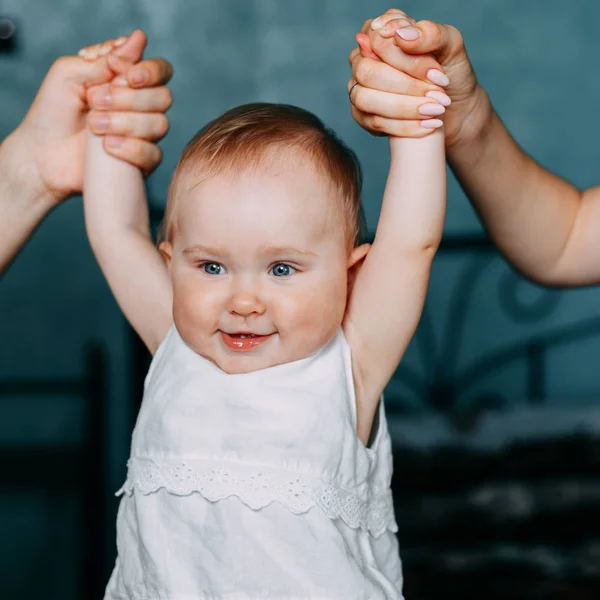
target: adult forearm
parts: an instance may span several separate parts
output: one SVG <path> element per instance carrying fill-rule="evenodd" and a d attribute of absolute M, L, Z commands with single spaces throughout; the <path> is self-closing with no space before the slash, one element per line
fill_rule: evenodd
<path fill-rule="evenodd" d="M 480 90 L 480 96 L 476 110 L 479 114 L 473 119 L 481 119 L 475 135 L 454 144 L 446 150 L 451 167 L 483 222 L 491 238 L 512 265 L 531 279 L 548 284 L 556 283 L 555 275 L 574 224 L 582 196 L 575 187 L 541 167 L 522 150 L 508 132 L 491 105 L 484 91 Z"/>
<path fill-rule="evenodd" d="M 35 170 L 29 168 L 30 159 L 25 156 L 19 156 L 17 146 L 13 144 L 13 139 L 10 135 L 0 146 L 0 274 L 4 271 L 43 219 L 55 205 L 55 200 L 43 192 L 43 187 L 36 178 Z"/>

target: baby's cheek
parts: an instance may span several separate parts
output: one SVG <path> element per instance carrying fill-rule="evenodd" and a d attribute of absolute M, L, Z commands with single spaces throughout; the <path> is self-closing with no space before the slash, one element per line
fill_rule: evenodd
<path fill-rule="evenodd" d="M 338 286 L 324 285 L 319 285 L 304 291 L 302 297 L 296 306 L 293 317 L 293 326 L 303 330 L 307 335 L 318 338 L 322 341 L 333 335 L 341 323 L 345 308 L 345 289 Z"/>
<path fill-rule="evenodd" d="M 192 278 L 186 278 L 175 282 L 174 287 L 174 317 L 177 324 L 190 329 L 196 330 L 196 334 L 210 328 L 213 321 L 217 318 L 214 294 L 211 294 L 202 283 Z"/>

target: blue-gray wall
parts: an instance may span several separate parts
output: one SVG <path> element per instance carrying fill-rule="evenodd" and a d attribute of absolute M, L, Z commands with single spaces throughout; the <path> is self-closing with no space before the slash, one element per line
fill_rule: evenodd
<path fill-rule="evenodd" d="M 386 140 L 368 136 L 351 119 L 345 87 L 349 74 L 347 56 L 363 21 L 384 11 L 389 5 L 379 0 L 304 0 L 300 2 L 269 0 L 167 0 L 106 0 L 101 3 L 81 0 L 3 0 L 0 12 L 18 22 L 19 51 L 0 56 L 0 140 L 19 124 L 54 58 L 76 52 L 81 46 L 142 27 L 149 36 L 148 56 L 164 56 L 173 63 L 171 130 L 163 145 L 165 161 L 149 182 L 150 195 L 158 204 L 163 203 L 170 175 L 184 144 L 204 123 L 235 104 L 259 100 L 293 103 L 313 111 L 331 125 L 359 154 L 366 174 L 364 200 L 370 228 L 375 228 L 388 165 Z M 595 106 L 600 90 L 596 56 L 600 4 L 588 2 L 493 0 L 407 0 L 401 7 L 413 16 L 455 24 L 463 33 L 480 79 L 512 133 L 536 159 L 582 188 L 599 183 L 597 142 L 600 132 Z M 54 211 L 0 282 L 0 378 L 78 376 L 82 373 L 81 350 L 90 339 L 102 340 L 109 349 L 109 417 L 110 431 L 108 487 L 116 490 L 122 478 L 133 414 L 130 408 L 128 361 L 130 342 L 127 328 L 99 272 L 86 241 L 80 200 L 75 198 Z M 475 281 L 463 314 L 464 335 L 459 348 L 454 341 L 445 349 L 460 369 L 499 347 L 595 316 L 599 294 L 595 288 L 561 294 L 555 308 L 534 322 L 514 320 L 500 305 L 498 287 L 506 279 L 507 267 L 496 257 Z M 454 254 L 440 257 L 434 269 L 428 308 L 433 335 L 420 351 L 412 345 L 405 363 L 417 373 L 426 374 L 435 354 L 458 317 L 450 310 L 466 268 L 486 258 Z M 550 351 L 548 362 L 548 387 L 556 402 L 571 403 L 593 400 L 600 385 L 596 364 L 599 341 L 592 340 Z M 77 437 L 78 424 L 54 405 L 32 409 L 9 399 L 0 408 L 0 441 Z M 526 370 L 522 360 L 486 375 L 470 390 L 500 393 L 515 403 L 527 401 Z M 481 225 L 455 182 L 450 181 L 447 232 L 451 234 L 478 234 Z M 13 539 L 27 523 L 33 540 L 39 534 L 35 520 L 17 510 L 14 499 L 0 496 L 0 516 L 11 514 Z M 524 283 L 516 291 L 524 304 L 537 300 L 542 292 Z M 399 382 L 394 391 L 417 405 L 417 396 Z M 19 547 L 14 563 L 28 563 L 27 549 Z M 59 591 L 63 600 L 71 597 L 67 582 Z"/>

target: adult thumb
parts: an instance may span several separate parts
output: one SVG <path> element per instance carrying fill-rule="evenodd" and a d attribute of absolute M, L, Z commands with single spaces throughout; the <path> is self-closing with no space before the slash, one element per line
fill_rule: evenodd
<path fill-rule="evenodd" d="M 47 79 L 57 83 L 63 82 L 63 84 L 74 83 L 87 87 L 107 82 L 112 78 L 113 74 L 108 65 L 105 57 L 94 61 L 89 61 L 77 56 L 67 56 L 59 59 L 54 63 L 48 75 Z"/>
<path fill-rule="evenodd" d="M 407 27 L 397 30 L 394 37 L 394 43 L 408 54 L 433 54 L 442 66 L 464 51 L 464 42 L 462 36 L 458 30 L 451 26 L 424 20 Z"/>

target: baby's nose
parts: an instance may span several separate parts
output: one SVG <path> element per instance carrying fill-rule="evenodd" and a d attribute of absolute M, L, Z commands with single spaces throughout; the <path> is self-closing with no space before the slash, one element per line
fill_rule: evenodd
<path fill-rule="evenodd" d="M 229 313 L 236 314 L 243 316 L 248 316 L 252 314 L 263 314 L 266 309 L 265 303 L 261 299 L 257 293 L 252 290 L 246 289 L 235 292 L 230 298 Z"/>

